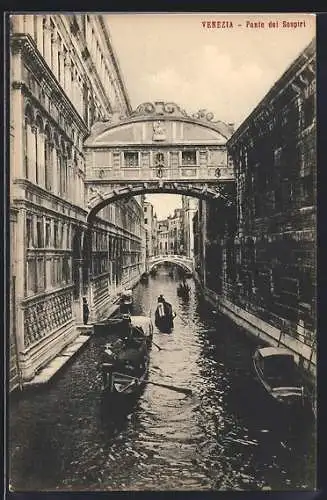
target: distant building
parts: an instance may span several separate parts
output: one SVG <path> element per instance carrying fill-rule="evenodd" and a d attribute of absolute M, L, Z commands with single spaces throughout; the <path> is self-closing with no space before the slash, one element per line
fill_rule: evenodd
<path fill-rule="evenodd" d="M 158 237 L 158 254 L 163 255 L 167 255 L 169 252 L 169 224 L 167 219 L 159 221 L 158 222 L 158 229 L 157 233 Z"/>
<path fill-rule="evenodd" d="M 174 214 L 168 217 L 168 229 L 169 233 L 168 244 L 168 253 L 177 255 L 178 254 L 184 254 L 184 211 L 181 207 L 174 210 Z"/>
<path fill-rule="evenodd" d="M 153 255 L 157 255 L 158 253 L 158 222 L 156 212 L 153 217 L 153 224 L 152 241 L 153 251 Z"/>
<path fill-rule="evenodd" d="M 146 238 L 146 257 L 151 257 L 157 254 L 157 217 L 154 211 L 153 205 L 149 201 L 144 201 L 143 205 L 144 215 L 144 222 Z"/>
<path fill-rule="evenodd" d="M 184 254 L 189 258 L 194 258 L 194 242 L 193 219 L 195 214 L 198 208 L 198 200 L 194 198 L 187 196 L 182 196 L 183 220 L 183 228 L 184 236 L 183 234 L 184 244 Z"/>

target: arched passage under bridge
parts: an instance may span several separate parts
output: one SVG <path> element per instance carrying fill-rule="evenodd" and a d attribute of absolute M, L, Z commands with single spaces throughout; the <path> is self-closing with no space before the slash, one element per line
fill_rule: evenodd
<path fill-rule="evenodd" d="M 88 208 L 87 222 L 92 223 L 98 212 L 107 205 L 121 199 L 127 199 L 136 196 L 147 194 L 161 193 L 182 195 L 210 201 L 215 201 L 219 200 L 226 208 L 231 207 L 234 203 L 234 183 L 224 187 L 204 185 L 195 183 L 191 184 L 179 182 L 155 181 L 153 182 L 134 183 L 127 186 L 114 186 L 112 190 L 102 192 L 95 188 L 90 189 L 93 194 L 89 199 Z"/>

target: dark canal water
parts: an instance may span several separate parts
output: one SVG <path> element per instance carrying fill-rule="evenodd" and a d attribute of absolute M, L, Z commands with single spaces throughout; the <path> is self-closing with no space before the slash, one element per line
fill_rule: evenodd
<path fill-rule="evenodd" d="M 269 489 L 276 490 L 315 489 L 315 429 L 312 416 L 293 421 L 267 407 L 267 398 L 253 375 L 251 357 L 257 344 L 227 318 L 213 315 L 199 298 L 193 282 L 190 300 L 186 301 L 176 296 L 176 282 L 166 274 L 159 274 L 144 285 L 138 285 L 134 292 L 137 313 L 153 314 L 157 296 L 161 293 L 174 304 L 177 313 L 173 335 L 167 335 L 155 332 L 154 341 L 163 348 L 161 352 L 153 346 L 151 354 L 150 380 L 193 389 L 192 397 L 148 384 L 140 398 L 130 410 L 117 417 L 101 395 L 101 380 L 96 366 L 105 338 L 98 336 L 92 337 L 89 343 L 47 387 L 22 393 L 12 398 L 9 414 L 10 434 L 9 471 L 11 487 L 16 491 L 43 490 L 69 490 L 73 491 L 108 490 L 246 490 Z"/>

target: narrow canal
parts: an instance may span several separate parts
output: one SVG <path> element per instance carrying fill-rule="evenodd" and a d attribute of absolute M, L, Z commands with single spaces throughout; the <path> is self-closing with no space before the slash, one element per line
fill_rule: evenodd
<path fill-rule="evenodd" d="M 118 490 L 255 490 L 262 488 L 276 490 L 313 489 L 315 485 L 315 429 L 312 417 L 296 425 L 280 415 L 265 411 L 267 398 L 253 376 L 251 356 L 257 344 L 227 318 L 214 315 L 201 301 L 193 282 L 191 297 L 187 301 L 176 296 L 176 282 L 168 274 L 160 273 L 146 284 L 139 284 L 134 292 L 136 314 L 153 314 L 157 296 L 161 293 L 173 304 L 177 314 L 173 334 L 167 335 L 155 332 L 154 341 L 162 347 L 161 352 L 153 346 L 151 353 L 150 380 L 193 389 L 191 397 L 166 389 L 148 385 L 133 408 L 117 420 L 101 395 L 101 379 L 96 366 L 106 338 L 99 336 L 92 337 L 89 343 L 47 387 L 19 394 L 12 398 L 9 415 L 9 474 L 12 489 L 18 491 L 40 490 L 103 491 Z"/>

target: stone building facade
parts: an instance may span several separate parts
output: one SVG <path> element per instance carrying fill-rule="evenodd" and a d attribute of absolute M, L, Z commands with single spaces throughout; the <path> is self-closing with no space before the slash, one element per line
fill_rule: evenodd
<path fill-rule="evenodd" d="M 210 294 L 216 297 L 221 310 L 256 334 L 260 334 L 273 345 L 284 344 L 299 354 L 299 361 L 307 367 L 315 364 L 316 314 L 316 177 L 315 44 L 313 40 L 275 84 L 250 115 L 235 132 L 227 144 L 228 152 L 234 163 L 236 182 L 236 223 L 219 220 L 218 214 L 212 206 L 202 207 L 198 216 L 206 226 L 206 238 L 210 243 L 205 246 L 206 267 L 210 269 L 209 274 L 202 269 L 200 275 Z M 200 239 L 196 250 L 203 253 Z M 216 247 L 212 256 L 210 246 Z"/>
<path fill-rule="evenodd" d="M 157 230 L 158 232 L 157 223 L 157 217 L 154 211 L 153 205 L 149 201 L 144 201 L 143 205 L 144 213 L 144 223 L 146 238 L 146 257 L 151 257 L 157 254 L 158 249 L 157 236 Z"/>
<path fill-rule="evenodd" d="M 169 251 L 169 227 L 168 220 L 166 219 L 164 220 L 159 220 L 158 223 L 158 254 L 163 255 L 168 255 Z"/>
<path fill-rule="evenodd" d="M 194 239 L 195 241 L 193 226 L 193 219 L 196 212 L 198 208 L 198 200 L 189 196 L 182 196 L 183 220 L 183 228 L 184 236 L 183 234 L 184 246 L 184 254 L 189 258 L 194 259 Z"/>
<path fill-rule="evenodd" d="M 169 253 L 175 255 L 184 254 L 184 210 L 181 208 L 177 208 L 172 215 L 168 217 L 168 245 Z"/>
<path fill-rule="evenodd" d="M 11 345 L 10 368 L 10 389 L 17 385 L 19 377 L 23 381 L 30 380 L 40 368 L 53 358 L 78 335 L 76 327 L 82 320 L 82 296 L 86 294 L 91 310 L 91 318 L 103 313 L 106 306 L 105 296 L 112 296 L 123 283 L 129 284 L 139 275 L 144 257 L 142 248 L 143 212 L 141 200 L 133 199 L 106 207 L 99 214 L 91 229 L 86 223 L 87 216 L 83 143 L 94 121 L 109 119 L 114 112 L 126 116 L 130 113 L 130 105 L 103 16 L 99 15 L 12 15 L 10 21 L 10 123 L 11 127 L 10 148 L 10 168 L 11 202 L 10 213 L 12 250 L 11 255 L 10 297 L 11 311 L 10 331 Z"/>

